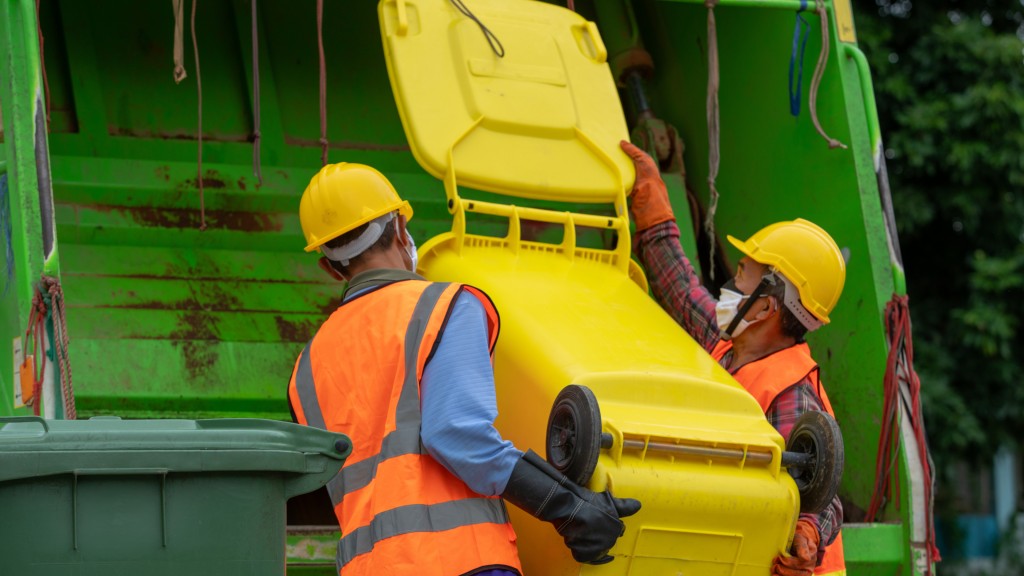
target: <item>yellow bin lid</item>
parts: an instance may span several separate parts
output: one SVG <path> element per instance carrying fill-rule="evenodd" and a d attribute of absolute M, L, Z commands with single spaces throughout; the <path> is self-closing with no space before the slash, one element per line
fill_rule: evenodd
<path fill-rule="evenodd" d="M 464 3 L 481 24 L 464 15 L 450 0 L 382 0 L 378 7 L 385 54 L 392 87 L 410 146 L 421 167 L 438 178 L 445 178 L 450 166 L 459 185 L 518 197 L 547 200 L 609 203 L 633 186 L 634 172 L 631 161 L 619 148 L 619 140 L 628 139 L 628 131 L 604 47 L 595 25 L 568 9 L 534 0 L 470 0 Z M 482 27 L 493 33 L 494 46 L 504 48 L 504 57 L 497 56 Z"/>

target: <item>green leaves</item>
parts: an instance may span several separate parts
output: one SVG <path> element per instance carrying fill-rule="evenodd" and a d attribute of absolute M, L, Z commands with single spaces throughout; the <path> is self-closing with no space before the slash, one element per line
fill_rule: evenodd
<path fill-rule="evenodd" d="M 1019 35 L 1024 9 L 1018 0 L 952 0 L 908 3 L 879 0 L 856 3 L 859 41 L 872 66 L 894 206 L 908 278 L 916 340 L 915 345 L 931 445 L 937 459 L 988 458 L 1001 441 L 1015 442 L 1024 432 L 1024 235 L 1024 35 Z"/>

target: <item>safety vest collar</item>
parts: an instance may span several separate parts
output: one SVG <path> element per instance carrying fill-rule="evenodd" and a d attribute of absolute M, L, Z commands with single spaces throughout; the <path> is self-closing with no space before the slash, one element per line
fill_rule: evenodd
<path fill-rule="evenodd" d="M 416 280 L 425 281 L 425 278 L 415 273 L 403 269 L 375 268 L 356 274 L 350 281 L 345 291 L 343 299 L 348 300 L 351 295 L 370 289 L 376 289 L 397 282 L 411 280 Z"/>
<path fill-rule="evenodd" d="M 791 357 L 795 355 L 805 356 L 808 361 L 813 365 L 815 364 L 811 356 L 809 346 L 805 341 L 797 342 L 789 346 L 776 350 L 750 361 L 739 367 L 731 367 L 732 359 L 731 355 L 729 358 L 729 366 L 725 366 L 725 359 L 733 349 L 733 341 L 722 339 L 716 344 L 711 353 L 714 359 L 720 363 L 730 374 L 734 375 L 747 366 L 753 364 L 767 360 L 774 360 L 774 357 Z"/>

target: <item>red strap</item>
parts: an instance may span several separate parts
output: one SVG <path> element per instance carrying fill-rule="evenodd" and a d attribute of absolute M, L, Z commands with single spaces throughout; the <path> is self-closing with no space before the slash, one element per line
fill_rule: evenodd
<path fill-rule="evenodd" d="M 899 494 L 893 494 L 894 489 L 899 490 L 898 471 L 898 462 L 900 395 L 900 386 L 906 386 L 910 397 L 910 419 L 918 449 L 924 484 L 924 498 L 926 505 L 926 544 L 931 560 L 925 574 L 931 574 L 931 562 L 941 561 L 934 530 L 932 481 L 933 469 L 928 451 L 920 398 L 920 380 L 913 366 L 913 348 L 908 296 L 895 295 L 886 306 L 885 315 L 889 351 L 884 382 L 884 396 L 882 424 L 876 460 L 876 475 L 875 490 L 867 511 L 866 522 L 873 522 L 887 502 L 899 500 Z"/>

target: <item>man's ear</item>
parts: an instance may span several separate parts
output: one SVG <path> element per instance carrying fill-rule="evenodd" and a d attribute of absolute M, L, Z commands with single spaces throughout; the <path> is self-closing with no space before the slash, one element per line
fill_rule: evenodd
<path fill-rule="evenodd" d="M 404 216 L 399 214 L 395 219 L 396 231 L 396 239 L 401 247 L 407 247 L 408 241 L 405 232 L 407 224 L 406 218 Z"/>
<path fill-rule="evenodd" d="M 318 266 L 332 278 L 340 282 L 347 282 L 348 279 L 334 268 L 326 257 L 323 256 L 318 259 Z"/>
<path fill-rule="evenodd" d="M 756 319 L 765 319 L 779 312 L 779 303 L 774 296 L 767 296 L 765 306 L 760 310 L 759 310 L 755 316 Z"/>

